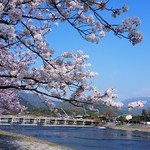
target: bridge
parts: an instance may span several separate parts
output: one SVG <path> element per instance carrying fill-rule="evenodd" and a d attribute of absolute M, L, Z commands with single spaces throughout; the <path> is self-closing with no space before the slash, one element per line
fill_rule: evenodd
<path fill-rule="evenodd" d="M 56 117 L 46 117 L 42 116 L 38 117 L 34 116 L 21 116 L 5 115 L 0 115 L 0 125 L 31 125 L 38 126 L 36 125 L 47 126 L 86 126 L 84 127 L 89 126 L 94 126 L 99 123 L 91 119 L 82 119 L 72 118 Z"/>

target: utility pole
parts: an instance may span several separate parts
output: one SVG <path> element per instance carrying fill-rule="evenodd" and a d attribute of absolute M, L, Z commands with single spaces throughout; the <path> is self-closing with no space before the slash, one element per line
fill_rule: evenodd
<path fill-rule="evenodd" d="M 60 109 L 63 111 L 67 118 L 70 118 L 70 116 L 65 112 L 63 108 Z"/>

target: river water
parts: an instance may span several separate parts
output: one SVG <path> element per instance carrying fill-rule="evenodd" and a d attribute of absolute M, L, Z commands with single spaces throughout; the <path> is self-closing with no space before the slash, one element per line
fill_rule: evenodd
<path fill-rule="evenodd" d="M 75 150 L 149 150 L 150 148 L 150 133 L 142 132 L 137 132 L 125 131 L 109 129 L 102 129 L 94 127 L 85 128 L 75 127 L 53 127 L 33 126 L 12 126 L 8 125 L 10 126 L 0 126 L 0 130 L 5 130 L 11 132 L 22 134 L 29 136 L 31 136 L 47 141 L 55 143 L 60 145 L 69 147 Z"/>

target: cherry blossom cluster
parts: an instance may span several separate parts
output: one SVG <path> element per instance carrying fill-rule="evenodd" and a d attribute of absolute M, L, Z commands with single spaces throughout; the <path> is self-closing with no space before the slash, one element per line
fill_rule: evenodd
<path fill-rule="evenodd" d="M 143 39 L 143 35 L 135 28 L 138 27 L 141 23 L 141 22 L 139 18 L 137 17 L 133 17 L 135 18 L 128 18 L 123 20 L 123 25 L 121 26 L 117 26 L 115 29 L 116 32 L 118 33 L 122 33 L 126 31 L 128 32 L 128 37 L 129 39 L 132 43 L 134 45 L 141 42 Z"/>
<path fill-rule="evenodd" d="M 0 67 L 0 76 L 5 78 L 5 82 L 1 82 L 1 88 L 14 88 L 20 90 L 29 90 L 34 92 L 41 96 L 45 95 L 46 97 L 50 97 L 61 100 L 68 101 L 72 104 L 76 106 L 83 107 L 86 103 L 87 109 L 91 110 L 96 111 L 93 106 L 99 103 L 102 99 L 106 97 L 115 99 L 115 95 L 113 93 L 114 90 L 110 88 L 105 93 L 101 93 L 93 86 L 89 84 L 89 80 L 99 74 L 98 73 L 89 71 L 90 70 L 85 71 L 86 68 L 90 66 L 89 64 L 85 64 L 89 57 L 87 55 L 83 55 L 83 52 L 79 49 L 76 55 L 73 51 L 69 52 L 64 52 L 61 57 L 52 59 L 53 54 L 51 52 L 51 59 L 47 63 L 43 64 L 41 68 L 34 68 L 35 58 L 32 60 L 33 54 L 32 56 L 31 52 L 26 53 L 20 52 L 16 52 L 15 55 L 7 50 L 1 50 L 2 52 L 0 56 L 1 63 L 2 67 Z M 54 111 L 54 104 L 45 99 L 45 104 L 49 106 Z M 70 97 L 67 92 L 69 88 L 70 92 Z M 85 94 L 87 90 L 91 93 Z M 111 106 L 117 106 L 116 104 Z"/>
<path fill-rule="evenodd" d="M 136 107 L 138 107 L 142 108 L 144 105 L 145 104 L 148 102 L 140 100 L 138 101 L 132 102 L 128 104 L 129 111 L 130 110 L 131 110 Z"/>
<path fill-rule="evenodd" d="M 0 24 L 0 37 L 5 40 L 10 40 L 8 41 L 14 40 L 16 36 L 14 27 L 15 26 L 11 25 Z"/>
<path fill-rule="evenodd" d="M 53 111 L 57 108 L 55 108 L 55 104 L 49 101 L 49 99 L 47 99 L 43 102 L 51 109 L 49 110 Z"/>
<path fill-rule="evenodd" d="M 12 9 L 8 10 L 8 15 L 10 19 L 10 21 L 14 22 L 15 21 L 21 21 L 22 17 L 22 10 L 17 8 L 10 8 Z"/>
<path fill-rule="evenodd" d="M 114 94 L 114 90 L 110 88 L 103 93 L 99 92 L 95 87 L 91 85 L 91 79 L 99 74 L 86 68 L 92 65 L 86 62 L 90 56 L 82 54 L 84 52 L 78 49 L 77 53 L 73 51 L 65 52 L 58 57 L 54 57 L 55 52 L 49 45 L 47 38 L 50 33 L 57 27 L 59 27 L 59 23 L 65 22 L 70 24 L 73 28 L 77 30 L 82 37 L 88 41 L 98 43 L 100 39 L 104 37 L 107 32 L 112 31 L 116 36 L 129 39 L 133 45 L 142 41 L 143 37 L 141 33 L 137 29 L 140 24 L 140 21 L 138 17 L 124 19 L 121 25 L 112 24 L 100 15 L 102 10 L 110 13 L 110 16 L 116 17 L 127 11 L 128 9 L 126 5 L 119 8 L 109 8 L 108 1 L 102 0 L 103 1 L 91 0 L 48 0 L 0 0 L 0 88 L 2 95 L 0 100 L 4 102 L 4 95 L 6 95 L 8 108 L 14 108 L 14 112 L 18 108 L 17 110 L 21 110 L 18 103 L 18 99 L 15 95 L 14 90 L 25 90 L 34 92 L 40 96 L 45 96 L 45 103 L 53 109 L 54 105 L 50 102 L 48 102 L 47 98 L 52 98 L 67 101 L 76 106 L 84 107 L 85 104 L 88 109 L 98 111 L 93 106 L 104 100 L 104 104 L 110 106 L 121 107 L 122 103 L 113 102 L 117 96 Z M 7 95 L 7 90 L 9 94 L 13 90 L 13 94 L 10 94 L 10 101 Z M 6 106 L 1 105 L 1 109 Z M 14 101 L 14 100 L 16 100 L 16 105 Z M 12 100 L 14 104 L 11 103 Z"/>
<path fill-rule="evenodd" d="M 120 108 L 124 105 L 123 104 L 122 102 L 116 102 L 112 100 L 114 99 L 110 98 L 108 99 L 103 103 L 107 106 L 108 106 L 112 107 L 110 106 Z"/>
<path fill-rule="evenodd" d="M 114 88 L 110 88 L 106 90 L 106 95 L 110 96 L 105 100 L 104 100 L 103 104 L 105 104 L 107 106 L 112 107 L 110 106 L 115 107 L 121 108 L 123 105 L 123 103 L 121 102 L 115 102 L 114 99 L 118 97 L 118 95 L 113 93 L 116 91 Z"/>
<path fill-rule="evenodd" d="M 6 89 L 0 89 L 0 114 L 4 114 L 2 113 L 9 114 L 11 112 L 19 113 L 25 110 L 26 109 L 25 107 L 20 105 L 19 99 L 17 95 L 14 91 Z"/>
<path fill-rule="evenodd" d="M 100 39 L 105 36 L 105 32 L 112 31 L 117 36 L 127 38 L 131 41 L 133 45 L 134 45 L 142 41 L 143 37 L 141 33 L 136 29 L 140 25 L 140 21 L 138 17 L 128 18 L 123 20 L 122 25 L 114 25 L 109 23 L 109 21 L 101 16 L 101 11 L 105 11 L 110 12 L 111 16 L 116 17 L 128 11 L 128 7 L 125 5 L 119 8 L 109 8 L 108 2 L 104 0 L 102 1 L 98 1 L 94 0 L 94 1 L 89 0 L 85 1 L 76 0 L 74 1 L 68 0 L 64 1 L 60 0 L 40 0 L 42 1 L 36 0 L 7 0 L 5 1 L 1 0 L 0 6 L 0 12 L 1 20 L 0 24 L 9 25 L 14 25 L 13 29 L 16 29 L 11 33 L 15 33 L 19 37 L 18 41 L 21 37 L 22 40 L 30 45 L 35 46 L 35 42 L 41 40 L 45 34 L 49 33 L 52 29 L 53 25 L 57 27 L 59 23 L 66 21 L 80 33 L 82 37 L 89 41 L 98 43 Z M 16 30 L 19 25 L 22 30 Z M 7 34 L 4 29 L 4 34 L 8 35 Z"/>

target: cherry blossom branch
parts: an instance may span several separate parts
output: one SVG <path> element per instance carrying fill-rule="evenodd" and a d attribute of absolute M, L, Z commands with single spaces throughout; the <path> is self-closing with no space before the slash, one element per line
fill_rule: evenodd
<path fill-rule="evenodd" d="M 143 39 L 142 33 L 138 31 L 138 27 L 141 23 L 138 17 L 123 19 L 121 24 L 110 23 L 109 21 L 100 15 L 101 11 L 112 13 L 112 17 L 116 17 L 127 11 L 127 5 L 115 9 L 111 8 L 107 8 L 108 1 L 75 0 L 77 1 L 67 0 L 63 1 L 51 0 L 41 0 L 43 1 L 35 0 L 2 0 L 0 10 L 0 72 L 0 110 L 10 111 L 15 110 L 15 111 L 22 110 L 15 92 L 21 90 L 34 92 L 46 98 L 54 98 L 60 100 L 67 101 L 73 105 L 88 108 L 86 109 L 95 110 L 92 105 L 99 104 L 100 101 L 107 106 L 121 107 L 122 103 L 113 102 L 116 97 L 113 88 L 108 88 L 103 94 L 99 91 L 91 84 L 90 80 L 99 74 L 86 69 L 91 65 L 84 63 L 90 58 L 80 50 L 76 53 L 72 51 L 70 52 L 65 52 L 59 57 L 54 58 L 54 50 L 49 48 L 47 37 L 52 31 L 52 28 L 58 27 L 59 23 L 65 22 L 71 25 L 85 40 L 98 43 L 101 38 L 103 38 L 108 31 L 112 31 L 116 37 L 128 39 L 134 45 L 140 43 Z M 51 103 L 46 99 L 45 102 L 48 105 L 53 107 Z M 6 103 L 9 107 L 4 107 Z M 130 107 L 134 107 L 132 103 Z"/>

